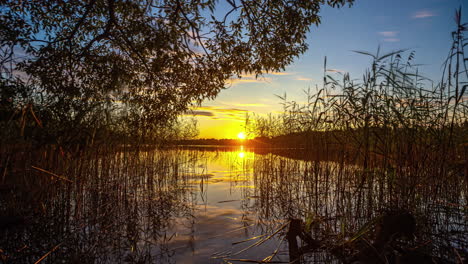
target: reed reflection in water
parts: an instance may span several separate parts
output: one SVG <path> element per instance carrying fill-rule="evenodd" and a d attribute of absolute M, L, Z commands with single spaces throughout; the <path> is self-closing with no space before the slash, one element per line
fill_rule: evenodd
<path fill-rule="evenodd" d="M 0 245 L 2 257 L 9 263 L 33 263 L 46 256 L 41 263 L 231 263 L 250 261 L 270 261 L 289 262 L 289 248 L 285 238 L 290 219 L 302 219 L 304 228 L 320 244 L 320 248 L 306 252 L 301 258 L 304 263 L 344 262 L 335 252 L 338 245 L 350 256 L 357 250 L 350 241 L 371 241 L 374 230 L 370 223 L 386 212 L 392 210 L 406 210 L 416 217 L 417 231 L 413 240 L 402 240 L 400 244 L 410 247 L 422 247 L 426 253 L 445 261 L 457 261 L 457 254 L 462 257 L 466 254 L 468 241 L 466 206 L 467 186 L 459 183 L 456 175 L 442 179 L 427 178 L 423 181 L 385 172 L 377 168 L 363 170 L 358 166 L 334 159 L 308 159 L 306 153 L 303 160 L 289 158 L 263 150 L 211 147 L 207 148 L 186 147 L 174 149 L 151 150 L 104 150 L 82 154 L 78 159 L 61 155 L 54 148 L 35 153 L 21 153 L 23 159 L 11 159 L 17 177 L 12 181 L 15 191 L 2 193 L 2 215 L 18 217 L 22 222 L 0 229 Z M 53 177 L 45 171 L 66 177 L 70 182 Z M 297 158 L 297 150 L 289 150 Z M 44 170 L 31 169 L 31 165 Z M 2 158 L 12 153 L 2 153 Z"/>

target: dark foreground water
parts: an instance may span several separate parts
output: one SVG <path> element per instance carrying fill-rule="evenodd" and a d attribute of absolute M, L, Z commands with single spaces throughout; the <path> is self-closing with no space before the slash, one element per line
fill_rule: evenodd
<path fill-rule="evenodd" d="M 397 255 L 404 255 L 409 249 L 435 262 L 444 263 L 456 263 L 466 260 L 468 247 L 467 204 L 467 182 L 463 175 L 455 171 L 444 179 L 434 179 L 422 168 L 420 172 L 365 169 L 336 157 L 317 159 L 308 158 L 296 159 L 262 151 L 255 151 L 242 148 L 187 148 L 155 150 L 125 150 L 91 153 L 77 157 L 63 155 L 58 151 L 46 151 L 38 153 L 23 153 L 17 157 L 8 158 L 7 172 L 1 186 L 0 209 L 0 262 L 11 263 L 224 263 L 260 262 L 289 263 L 290 246 L 286 238 L 290 219 L 301 219 L 304 229 L 320 246 L 302 255 L 302 263 L 342 263 L 350 256 L 359 254 L 359 243 L 371 243 L 376 236 L 379 217 L 393 211 L 410 213 L 416 221 L 416 232 L 408 238 L 398 238 L 384 246 Z M 393 259 L 370 261 L 376 263 L 397 262 Z M 296 158 L 298 150 L 283 150 L 282 154 L 289 152 Z M 298 238 L 299 246 L 306 244 Z"/>

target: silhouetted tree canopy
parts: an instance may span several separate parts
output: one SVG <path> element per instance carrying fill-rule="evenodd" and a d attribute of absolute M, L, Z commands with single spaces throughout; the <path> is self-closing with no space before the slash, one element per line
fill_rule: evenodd
<path fill-rule="evenodd" d="M 306 34 L 311 26 L 320 24 L 319 9 L 324 5 L 335 7 L 352 4 L 353 0 L 225 0 L 194 0 L 190 1 L 174 0 L 90 0 L 84 1 L 50 0 L 46 1 L 22 0 L 1 1 L 0 33 L 2 93 L 2 103 L 23 98 L 37 102 L 49 112 L 40 118 L 66 120 L 77 123 L 89 122 L 108 113 L 125 110 L 127 121 L 142 124 L 162 124 L 173 119 L 193 104 L 199 103 L 206 98 L 214 98 L 225 85 L 225 81 L 231 77 L 245 73 L 259 74 L 283 69 L 307 49 Z M 14 83 L 22 83 L 17 93 L 8 88 Z"/>

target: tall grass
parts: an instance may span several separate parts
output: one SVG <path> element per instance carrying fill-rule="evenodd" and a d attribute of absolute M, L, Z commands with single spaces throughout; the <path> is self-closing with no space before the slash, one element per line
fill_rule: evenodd
<path fill-rule="evenodd" d="M 21 152 L 16 149 L 4 149 L 0 152 L 2 173 L 6 176 L 1 183 L 0 208 L 0 246 L 4 260 L 8 263 L 35 263 L 46 253 L 54 249 L 44 262 L 49 263 L 112 263 L 126 261 L 132 263 L 169 261 L 172 253 L 163 247 L 170 239 L 165 232 L 174 223 L 174 218 L 191 219 L 195 194 L 190 182 L 190 175 L 199 170 L 193 165 L 196 158 L 193 153 L 181 152 L 176 150 L 168 152 L 156 149 L 139 149 L 108 146 L 83 152 L 76 156 L 64 153 L 54 145 L 39 151 Z"/>
<path fill-rule="evenodd" d="M 400 240 L 388 246 L 395 255 L 413 249 L 419 254 L 432 258 L 436 263 L 459 262 L 459 255 L 466 259 L 468 251 L 468 226 L 466 222 L 466 206 L 468 189 L 465 183 L 460 183 L 459 175 L 449 175 L 444 178 L 433 177 L 428 173 L 424 179 L 419 178 L 415 179 L 393 171 L 380 169 L 364 170 L 362 166 L 352 165 L 343 162 L 317 161 L 298 161 L 272 154 L 256 156 L 254 164 L 255 195 L 259 197 L 251 210 L 257 211 L 262 222 L 286 221 L 290 219 L 302 219 L 304 223 L 303 227 L 320 244 L 320 248 L 305 254 L 303 263 L 346 263 L 346 258 L 360 251 L 359 243 L 371 243 L 378 232 L 376 222 L 388 212 L 405 211 L 409 212 L 415 217 L 417 226 L 415 237 L 407 240 Z M 341 252 L 346 252 L 344 256 L 337 255 L 335 251 L 338 247 Z M 375 263 L 386 263 L 375 259 Z"/>

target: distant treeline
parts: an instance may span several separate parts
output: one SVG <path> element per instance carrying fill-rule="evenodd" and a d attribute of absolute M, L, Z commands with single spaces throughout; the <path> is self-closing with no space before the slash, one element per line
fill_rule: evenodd
<path fill-rule="evenodd" d="M 330 131 L 312 131 L 308 132 L 299 132 L 269 137 L 265 136 L 256 137 L 252 139 L 241 140 L 237 139 L 215 139 L 213 138 L 205 139 L 206 138 L 198 139 L 176 140 L 171 143 L 176 145 L 207 146 L 240 146 L 262 148 L 305 148 L 309 149 L 316 148 L 323 140 L 321 139 L 331 134 Z M 334 132 L 335 133 L 343 133 L 339 131 Z"/>

